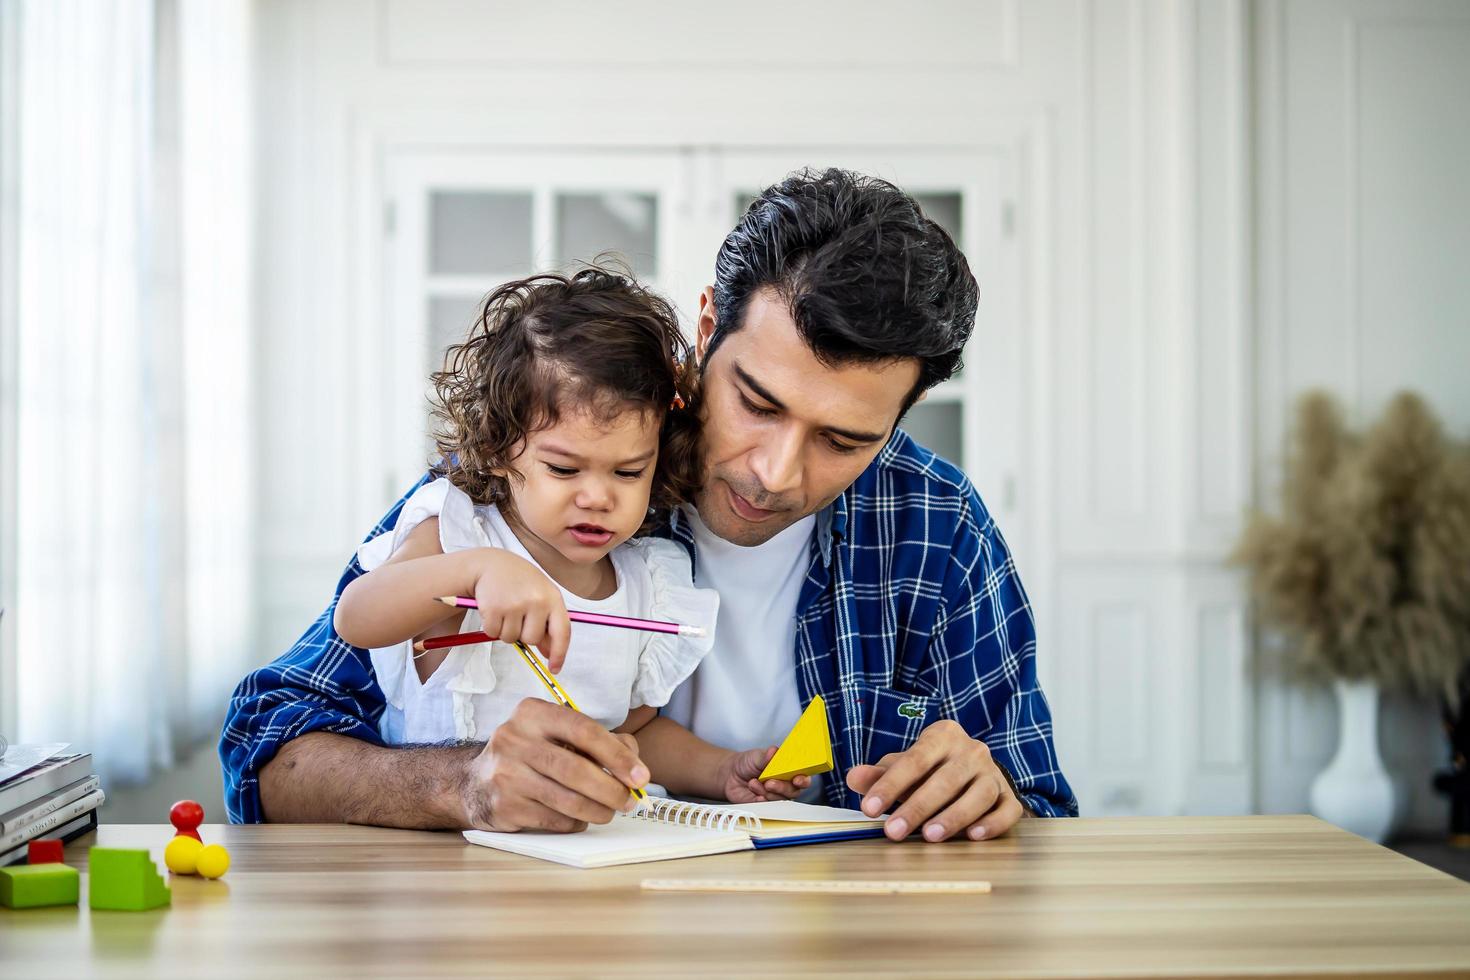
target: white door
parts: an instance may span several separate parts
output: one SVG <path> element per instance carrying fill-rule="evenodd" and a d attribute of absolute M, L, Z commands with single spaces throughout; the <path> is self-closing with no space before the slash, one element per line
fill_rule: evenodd
<path fill-rule="evenodd" d="M 463 339 L 485 294 L 507 281 L 550 269 L 567 269 L 611 252 L 640 278 L 666 294 L 690 280 L 682 265 L 688 221 L 687 157 L 678 151 L 554 150 L 487 149 L 455 152 L 407 149 L 389 155 L 384 182 L 387 198 L 383 332 L 379 345 L 380 398 L 370 393 L 362 407 L 379 415 L 380 459 L 393 461 L 385 475 L 384 503 L 391 501 L 422 474 L 431 454 L 426 403 L 430 373 L 442 366 L 445 347 Z"/>

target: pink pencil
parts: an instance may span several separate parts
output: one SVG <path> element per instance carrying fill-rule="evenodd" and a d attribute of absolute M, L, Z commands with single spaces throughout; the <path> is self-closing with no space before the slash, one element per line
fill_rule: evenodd
<path fill-rule="evenodd" d="M 569 620 L 574 622 L 696 637 L 701 637 L 707 635 L 704 628 L 676 623 L 568 610 Z M 438 597 L 438 601 L 453 607 L 468 608 L 479 608 L 475 598 L 450 596 Z"/>

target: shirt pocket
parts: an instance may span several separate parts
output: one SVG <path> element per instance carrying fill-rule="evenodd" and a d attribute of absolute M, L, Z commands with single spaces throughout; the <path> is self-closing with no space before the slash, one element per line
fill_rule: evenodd
<path fill-rule="evenodd" d="M 887 686 L 863 684 L 857 687 L 866 744 L 859 763 L 876 764 L 884 755 L 903 751 L 910 747 L 923 729 L 938 719 L 938 699 Z"/>

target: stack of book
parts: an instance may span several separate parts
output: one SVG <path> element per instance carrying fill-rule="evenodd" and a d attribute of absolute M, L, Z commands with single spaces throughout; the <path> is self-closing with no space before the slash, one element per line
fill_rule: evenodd
<path fill-rule="evenodd" d="M 105 800 L 98 777 L 92 770 L 92 756 L 88 753 L 67 753 L 64 746 L 10 746 L 0 766 L 0 867 L 26 860 L 28 842 L 41 838 L 71 840 L 95 828 L 97 824 L 97 810 Z"/>

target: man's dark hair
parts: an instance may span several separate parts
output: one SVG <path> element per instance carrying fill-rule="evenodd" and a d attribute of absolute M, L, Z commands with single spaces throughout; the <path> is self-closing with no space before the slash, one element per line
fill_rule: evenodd
<path fill-rule="evenodd" d="M 925 390 L 951 377 L 960 366 L 962 351 L 974 325 L 978 288 L 966 260 L 949 235 L 923 213 L 915 201 L 888 181 L 838 169 L 820 171 L 801 170 L 765 190 L 750 206 L 724 242 L 716 258 L 714 293 L 716 325 L 705 354 L 706 363 L 725 337 L 740 328 L 751 296 L 769 286 L 785 302 L 801 336 L 819 360 L 829 365 L 914 358 L 922 364 L 918 381 L 902 405 L 901 417 Z"/>

